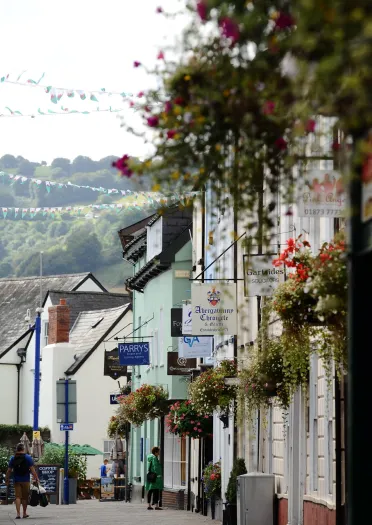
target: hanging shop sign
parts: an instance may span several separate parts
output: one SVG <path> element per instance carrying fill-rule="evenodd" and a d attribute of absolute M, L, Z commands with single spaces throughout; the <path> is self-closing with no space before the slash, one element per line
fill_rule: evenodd
<path fill-rule="evenodd" d="M 182 308 L 172 308 L 171 311 L 171 336 L 174 337 L 181 337 L 182 335 L 182 322 L 183 312 Z"/>
<path fill-rule="evenodd" d="M 121 343 L 118 345 L 119 357 L 119 361 L 120 365 L 132 366 L 149 365 L 150 363 L 150 357 L 149 342 L 132 342 L 130 343 Z"/>
<path fill-rule="evenodd" d="M 191 297 L 192 295 L 192 335 L 196 336 L 201 335 L 237 335 L 237 327 L 236 284 L 229 284 L 211 283 L 209 284 L 192 284 Z"/>
<path fill-rule="evenodd" d="M 167 375 L 186 375 L 190 374 L 190 371 L 196 368 L 196 359 L 188 359 L 179 356 L 178 352 L 168 352 L 167 357 L 168 358 L 167 365 Z"/>
<path fill-rule="evenodd" d="M 332 170 L 310 170 L 305 175 L 298 194 L 298 217 L 324 217 L 335 218 L 343 215 L 346 207 L 346 195 L 344 191 L 342 177 L 340 173 Z"/>
<path fill-rule="evenodd" d="M 179 338 L 178 352 L 180 358 L 207 358 L 211 357 L 213 350 L 213 337 L 191 336 L 185 336 Z"/>
<path fill-rule="evenodd" d="M 105 351 L 104 360 L 104 376 L 108 376 L 113 379 L 117 379 L 123 376 L 127 376 L 127 366 L 122 366 L 119 362 L 119 353 L 118 348 L 110 351 Z"/>
<path fill-rule="evenodd" d="M 191 335 L 192 333 L 192 305 L 190 304 L 185 304 L 183 305 L 182 314 L 182 334 L 180 335 Z"/>
<path fill-rule="evenodd" d="M 362 221 L 365 223 L 372 220 L 372 156 L 370 153 L 367 157 L 363 165 L 362 170 L 362 193 L 361 197 L 362 199 L 361 203 Z M 369 146 L 372 147 L 372 136 L 369 139 Z"/>
<path fill-rule="evenodd" d="M 245 297 L 262 296 L 271 296 L 280 283 L 284 282 L 285 274 L 284 268 L 274 268 L 273 261 L 278 255 L 243 255 L 244 281 L 244 293 Z"/>

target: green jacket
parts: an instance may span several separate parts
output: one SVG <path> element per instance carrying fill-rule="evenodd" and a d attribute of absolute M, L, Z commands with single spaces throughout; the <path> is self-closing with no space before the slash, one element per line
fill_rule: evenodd
<path fill-rule="evenodd" d="M 146 484 L 146 490 L 148 491 L 152 489 L 156 489 L 163 490 L 163 481 L 161 465 L 158 457 L 150 453 L 147 458 Z M 157 479 L 151 483 L 147 481 L 147 474 L 150 470 L 157 474 Z"/>

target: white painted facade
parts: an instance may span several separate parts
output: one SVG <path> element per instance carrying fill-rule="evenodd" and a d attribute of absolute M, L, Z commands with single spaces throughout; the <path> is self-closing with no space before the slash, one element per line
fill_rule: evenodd
<path fill-rule="evenodd" d="M 117 381 L 103 375 L 104 357 L 105 351 L 116 347 L 116 342 L 112 339 L 117 333 L 121 337 L 128 335 L 132 330 L 132 312 L 130 308 L 119 323 L 115 326 L 107 337 L 108 341 L 111 337 L 112 343 L 102 342 L 79 369 L 71 379 L 76 380 L 77 388 L 77 416 L 78 422 L 74 425 L 74 429 L 70 434 L 70 442 L 82 445 L 87 444 L 103 452 L 107 441 L 107 427 L 110 417 L 116 413 L 117 405 L 110 405 L 110 394 L 118 392 L 118 385 Z M 49 427 L 51 431 L 51 441 L 57 443 L 64 443 L 65 433 L 60 431 L 60 427 L 56 417 L 56 380 L 65 377 L 65 371 L 73 364 L 76 348 L 71 343 L 59 343 L 44 347 L 43 351 L 41 392 L 40 393 L 40 425 Z M 88 457 L 88 464 L 87 478 L 99 477 L 99 469 L 103 459 L 101 455 Z M 126 377 L 119 380 L 123 387 L 126 383 Z"/>

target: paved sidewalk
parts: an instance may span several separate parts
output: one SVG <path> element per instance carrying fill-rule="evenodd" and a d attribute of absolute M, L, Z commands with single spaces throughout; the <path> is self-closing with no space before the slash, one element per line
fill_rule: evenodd
<path fill-rule="evenodd" d="M 163 511 L 147 511 L 145 504 L 141 505 L 121 502 L 109 502 L 101 503 L 96 500 L 90 500 L 88 501 L 79 501 L 76 505 L 64 506 L 49 505 L 47 508 L 35 508 L 29 507 L 29 511 L 30 517 L 27 521 L 28 525 L 100 525 L 104 524 L 113 525 L 117 523 L 121 525 L 202 525 L 208 523 L 211 525 L 220 525 L 220 522 L 211 520 L 211 518 L 198 515 L 190 512 L 164 509 Z M 24 522 L 19 520 L 15 520 L 15 505 L 9 505 L 7 506 L 0 506 L 0 525 L 11 525 Z"/>

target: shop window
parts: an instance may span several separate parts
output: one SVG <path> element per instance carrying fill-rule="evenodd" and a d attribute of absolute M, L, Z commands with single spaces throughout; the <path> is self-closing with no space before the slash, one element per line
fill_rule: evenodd
<path fill-rule="evenodd" d="M 188 442 L 187 438 L 180 438 L 180 437 L 165 431 L 164 454 L 164 486 L 171 489 L 178 489 L 187 486 L 187 469 L 188 447 Z"/>
<path fill-rule="evenodd" d="M 114 445 L 114 441 L 112 440 L 104 440 L 103 447 L 103 460 L 107 459 L 108 460 L 110 461 L 110 454 L 112 449 Z"/>

